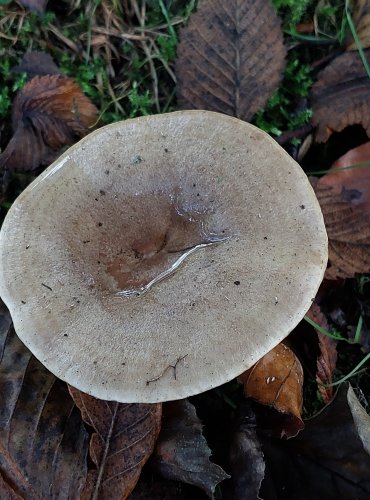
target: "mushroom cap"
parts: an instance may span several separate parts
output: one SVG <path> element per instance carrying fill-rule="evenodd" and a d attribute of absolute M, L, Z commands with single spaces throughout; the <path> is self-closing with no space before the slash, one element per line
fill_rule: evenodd
<path fill-rule="evenodd" d="M 283 339 L 296 326 L 310 306 L 323 276 L 327 261 L 327 237 L 319 204 L 304 172 L 272 138 L 252 125 L 228 116 L 206 111 L 186 111 L 138 118 L 106 126 L 90 134 L 68 150 L 30 185 L 13 204 L 4 222 L 0 236 L 0 294 L 10 310 L 17 334 L 37 358 L 53 373 L 73 386 L 98 398 L 123 402 L 154 402 L 179 399 L 205 391 L 228 381 L 242 373 Z"/>

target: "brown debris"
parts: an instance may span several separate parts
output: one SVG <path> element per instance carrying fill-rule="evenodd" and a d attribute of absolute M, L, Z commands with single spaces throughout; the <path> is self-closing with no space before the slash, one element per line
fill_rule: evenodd
<path fill-rule="evenodd" d="M 317 129 L 315 138 L 317 142 L 326 142 L 333 131 L 339 132 L 349 125 L 361 125 L 370 136 L 370 106 L 369 102 L 370 80 L 357 51 L 349 51 L 339 56 L 320 73 L 318 79 L 311 91 L 311 100 L 313 111 L 312 123 Z M 370 57 L 370 49 L 364 51 L 368 60 Z"/>
<path fill-rule="evenodd" d="M 70 145 L 87 133 L 94 124 L 97 117 L 97 109 L 83 93 L 73 79 L 60 75 L 35 76 L 17 95 L 13 104 L 12 115 L 12 126 L 14 134 L 4 151 L 0 156 L 0 166 L 8 170 L 28 171 L 47 165 L 53 161 L 63 146 Z"/>
<path fill-rule="evenodd" d="M 119 498 L 123 500 L 128 497 L 138 481 L 142 469 L 152 452 L 160 429 L 162 404 L 125 404 L 97 399 L 69 386 L 72 396 L 82 415 L 85 422 L 95 430 L 90 441 L 90 456 L 97 468 L 88 472 L 87 480 L 81 495 L 81 500 L 87 500 L 91 498 L 110 499 Z"/>
<path fill-rule="evenodd" d="M 266 102 L 280 82 L 285 64 L 286 49 L 283 44 L 283 38 L 278 17 L 269 2 L 265 0 L 205 0 L 199 3 L 198 10 L 191 16 L 188 26 L 181 31 L 176 60 L 177 92 L 179 109 L 203 109 L 220 112 L 246 120 L 250 119 Z"/>

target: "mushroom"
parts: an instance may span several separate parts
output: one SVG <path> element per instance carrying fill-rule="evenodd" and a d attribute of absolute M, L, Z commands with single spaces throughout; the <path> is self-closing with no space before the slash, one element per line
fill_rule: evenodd
<path fill-rule="evenodd" d="M 205 391 L 233 379 L 249 367 L 288 335 L 307 311 L 322 279 L 327 260 L 327 237 L 319 204 L 304 172 L 272 138 L 252 125 L 228 116 L 206 111 L 186 111 L 138 118 L 108 125 L 90 134 L 68 150 L 33 182 L 19 197 L 9 211 L 0 234 L 0 294 L 11 312 L 17 334 L 37 358 L 53 373 L 73 386 L 98 398 L 123 402 L 154 402 L 179 399 Z"/>

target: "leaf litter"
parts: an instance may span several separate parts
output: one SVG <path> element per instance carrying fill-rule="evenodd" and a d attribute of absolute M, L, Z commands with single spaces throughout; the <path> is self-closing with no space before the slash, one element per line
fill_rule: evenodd
<path fill-rule="evenodd" d="M 344 494 L 349 498 L 367 498 L 369 494 L 369 418 L 348 384 L 343 384 L 332 402 L 317 416 L 303 424 L 301 413 L 303 373 L 298 360 L 286 346 L 279 346 L 285 355 L 270 353 L 270 361 L 262 360 L 244 376 L 248 399 L 231 402 L 234 427 L 229 444 L 227 473 L 210 460 L 211 452 L 203 436 L 203 430 L 194 408 L 187 400 L 169 404 L 155 457 L 147 464 L 167 477 L 196 485 L 212 497 L 219 482 L 227 498 L 337 498 Z M 128 405 L 96 400 L 71 388 L 87 429 L 63 384 L 50 374 L 31 356 L 14 335 L 8 313 L 3 311 L 0 332 L 5 332 L 4 356 L 0 364 L 0 383 L 4 388 L 4 408 L 0 409 L 3 426 L 0 435 L 0 497 L 25 499 L 31 490 L 35 498 L 127 498 L 154 446 L 160 424 L 160 405 Z M 268 1 L 202 1 L 181 32 L 175 69 L 179 107 L 210 109 L 249 120 L 264 105 L 281 81 L 287 50 L 284 46 L 279 19 Z M 31 79 L 15 99 L 12 112 L 13 136 L 0 158 L 2 167 L 11 171 L 29 172 L 49 164 L 63 147 L 74 143 L 95 125 L 98 111 L 72 78 L 62 75 L 49 54 L 30 52 L 14 70 L 27 73 Z M 337 161 L 330 173 L 313 183 L 322 207 L 329 235 L 330 263 L 326 277 L 333 279 L 350 277 L 370 269 L 368 254 L 368 172 L 365 168 L 334 171 L 337 167 L 368 161 L 368 148 L 366 144 Z M 320 74 L 311 94 L 313 112 L 312 123 L 317 127 L 315 139 L 319 143 L 351 124 L 360 124 L 370 133 L 367 97 L 369 80 L 350 37 L 346 40 L 347 52 L 335 58 Z M 332 342 L 318 334 L 320 349 L 316 377 L 324 401 L 329 401 L 334 394 L 329 386 L 336 363 L 336 352 Z M 105 47 L 110 54 L 109 73 L 117 77 L 111 58 L 120 56 L 108 33 L 92 26 L 91 48 L 98 50 Z M 353 17 L 361 43 L 367 48 L 369 2 L 361 0 L 355 6 Z M 54 26 L 54 34 L 77 54 L 79 47 Z M 152 42 L 147 34 L 127 33 L 127 41 L 139 37 L 147 52 Z M 20 2 L 43 15 L 47 1 Z M 327 323 L 319 308 L 314 305 L 311 310 L 315 321 L 326 328 Z M 103 1 L 104 19 L 118 21 L 113 15 Z M 145 12 L 133 1 L 131 10 L 145 18 Z M 50 461 L 58 435 L 61 444 L 55 459 Z M 158 89 L 157 73 L 152 71 L 153 89 Z M 118 439 L 108 432 L 117 430 Z M 89 440 L 90 459 L 86 462 Z M 302 492 L 302 484 L 309 486 Z"/>

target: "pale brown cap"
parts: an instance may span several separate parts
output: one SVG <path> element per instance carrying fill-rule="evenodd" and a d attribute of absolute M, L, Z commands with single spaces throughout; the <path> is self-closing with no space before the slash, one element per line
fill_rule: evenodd
<path fill-rule="evenodd" d="M 57 376 L 81 390 L 100 398 L 125 402 L 152 402 L 179 399 L 211 389 L 239 375 L 278 343 L 296 326 L 310 306 L 323 276 L 327 260 L 327 238 L 320 207 L 304 172 L 269 136 L 250 124 L 221 114 L 203 111 L 186 111 L 134 119 L 109 125 L 94 132 L 69 149 L 22 193 L 8 213 L 0 235 L 0 293 L 11 312 L 17 334 L 38 359 Z"/>

